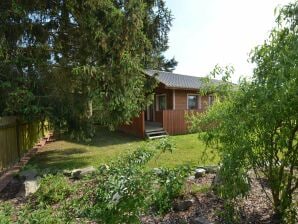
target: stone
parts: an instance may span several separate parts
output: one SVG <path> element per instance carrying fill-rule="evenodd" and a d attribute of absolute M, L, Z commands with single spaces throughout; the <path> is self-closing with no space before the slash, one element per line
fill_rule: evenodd
<path fill-rule="evenodd" d="M 194 201 L 195 200 L 193 200 L 189 199 L 191 200 L 177 201 L 173 204 L 173 210 L 177 212 L 189 210 L 188 209 L 193 205 Z"/>
<path fill-rule="evenodd" d="M 153 171 L 155 175 L 161 175 L 163 171 L 159 168 L 153 168 Z"/>
<path fill-rule="evenodd" d="M 214 174 L 218 172 L 219 168 L 218 166 L 207 166 L 203 167 L 198 167 L 201 168 L 202 168 L 206 170 L 206 173 Z"/>
<path fill-rule="evenodd" d="M 17 197 L 26 197 L 30 195 L 35 193 L 39 188 L 40 184 L 40 177 L 33 177 L 35 178 L 30 177 L 30 179 L 24 181 L 21 187 L 19 193 L 18 191 Z"/>
<path fill-rule="evenodd" d="M 96 170 L 93 166 L 89 166 L 89 167 L 82 168 L 80 169 L 76 169 L 71 172 L 71 177 L 75 179 L 80 179 L 86 176 L 95 172 L 96 172 Z"/>
<path fill-rule="evenodd" d="M 195 176 L 190 176 L 186 179 L 190 181 L 191 181 L 195 180 Z"/>
<path fill-rule="evenodd" d="M 72 173 L 72 171 L 70 170 L 63 170 L 63 175 L 70 177 L 71 177 Z"/>
<path fill-rule="evenodd" d="M 37 178 L 29 180 L 27 180 L 24 182 L 25 190 L 25 197 L 26 197 L 31 194 L 33 194 L 39 189 L 40 183 L 40 179 L 38 176 Z"/>
<path fill-rule="evenodd" d="M 202 168 L 199 168 L 195 170 L 195 178 L 199 178 L 205 176 L 206 172 L 206 170 Z"/>
<path fill-rule="evenodd" d="M 201 217 L 197 217 L 195 218 L 194 218 L 190 220 L 190 224 L 213 224 L 206 219 Z"/>

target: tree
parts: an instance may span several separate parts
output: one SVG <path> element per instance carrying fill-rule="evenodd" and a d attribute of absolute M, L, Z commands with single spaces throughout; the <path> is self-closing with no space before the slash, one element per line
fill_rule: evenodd
<path fill-rule="evenodd" d="M 139 113 L 152 100 L 152 90 L 156 83 L 145 77 L 143 70 L 150 67 L 157 69 L 162 67 L 169 62 L 161 56 L 168 47 L 168 33 L 171 25 L 172 17 L 163 0 L 149 0 L 139 1 L 135 0 L 71 1 L 66 0 L 58 1 L 17 1 L 11 0 L 0 2 L 0 86 L 1 98 L 0 115 L 17 115 L 27 119 L 48 119 L 57 127 L 72 130 L 89 130 L 88 121 L 90 117 L 88 111 L 91 100 L 97 112 L 94 118 L 108 125 L 115 126 L 128 121 Z"/>
<path fill-rule="evenodd" d="M 252 81 L 242 81 L 238 87 L 228 88 L 224 98 L 219 98 L 213 107 L 203 116 L 193 118 L 193 128 L 200 132 L 200 136 L 206 143 L 218 148 L 222 159 L 222 167 L 219 171 L 223 181 L 218 190 L 222 197 L 231 202 L 240 195 L 245 195 L 249 189 L 249 178 L 248 171 L 253 170 L 257 177 L 266 177 L 271 194 L 268 198 L 272 203 L 274 208 L 276 217 L 280 222 L 291 223 L 297 223 L 297 199 L 293 197 L 298 187 L 298 59 L 298 1 L 281 8 L 277 18 L 277 27 L 273 29 L 268 40 L 262 45 L 253 49 L 251 59 L 256 65 L 253 76 Z M 207 128 L 207 132 L 203 132 L 202 127 Z"/>

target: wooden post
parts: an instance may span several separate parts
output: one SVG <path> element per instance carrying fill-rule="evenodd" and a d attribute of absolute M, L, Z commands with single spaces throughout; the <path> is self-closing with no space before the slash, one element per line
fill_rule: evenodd
<path fill-rule="evenodd" d="M 17 147 L 18 157 L 19 161 L 21 158 L 21 152 L 19 138 L 20 130 L 19 125 L 19 121 L 17 117 L 16 122 L 16 136 L 17 140 L 16 138 L 17 143 Z"/>

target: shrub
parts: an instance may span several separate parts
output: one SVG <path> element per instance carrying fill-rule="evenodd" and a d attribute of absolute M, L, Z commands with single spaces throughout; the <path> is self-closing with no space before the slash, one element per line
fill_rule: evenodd
<path fill-rule="evenodd" d="M 153 193 L 153 207 L 156 212 L 160 214 L 163 214 L 167 212 L 171 209 L 173 200 L 179 196 L 183 188 L 185 181 L 185 177 L 189 175 L 190 171 L 190 168 L 186 166 L 182 166 L 175 169 L 171 169 L 163 168 L 159 169 L 158 172 L 155 172 L 156 178 L 156 184 L 157 186 Z"/>

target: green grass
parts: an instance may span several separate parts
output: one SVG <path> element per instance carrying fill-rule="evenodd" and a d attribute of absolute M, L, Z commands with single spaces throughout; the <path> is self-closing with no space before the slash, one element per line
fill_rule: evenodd
<path fill-rule="evenodd" d="M 94 138 L 90 144 L 73 142 L 68 140 L 60 140 L 47 145 L 32 159 L 28 165 L 28 167 L 34 167 L 40 170 L 46 170 L 44 169 L 55 170 L 73 169 L 92 165 L 96 167 L 101 164 L 108 163 L 122 154 L 135 150 L 137 147 L 146 142 L 145 140 L 138 139 L 121 133 L 108 131 L 103 129 L 99 129 Z M 176 144 L 176 149 L 171 153 L 167 152 L 163 154 L 155 156 L 148 164 L 149 167 L 174 167 L 177 165 L 187 164 L 192 165 L 216 164 L 218 161 L 218 156 L 213 159 L 208 158 L 204 161 L 203 153 L 205 150 L 204 144 L 197 139 L 197 134 L 190 134 L 186 135 L 171 136 L 169 138 Z M 210 155 L 210 150 L 207 150 L 207 154 Z"/>
<path fill-rule="evenodd" d="M 197 165 L 207 165 L 214 164 L 218 163 L 219 159 L 217 155 L 213 156 L 212 149 L 206 149 L 204 143 L 198 139 L 198 134 L 188 134 L 184 135 L 170 136 L 169 139 L 172 140 L 176 147 L 173 151 L 173 153 L 167 152 L 156 156 L 149 162 L 148 167 L 169 167 L 171 168 L 180 165 L 187 164 L 192 166 Z"/>

